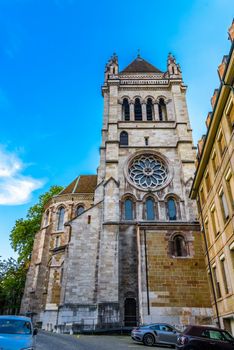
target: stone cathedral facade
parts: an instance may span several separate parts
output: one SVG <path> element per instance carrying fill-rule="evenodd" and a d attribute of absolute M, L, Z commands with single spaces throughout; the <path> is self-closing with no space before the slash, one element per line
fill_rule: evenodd
<path fill-rule="evenodd" d="M 36 235 L 30 268 L 28 273 L 21 311 L 33 315 L 35 321 L 41 322 L 44 329 L 58 329 L 62 331 L 95 328 L 106 328 L 124 326 L 134 326 L 140 323 L 159 322 L 168 322 L 179 327 L 191 323 L 211 323 L 212 315 L 206 270 L 203 255 L 202 238 L 197 218 L 196 204 L 189 197 L 194 171 L 195 148 L 192 141 L 192 133 L 186 103 L 186 87 L 183 82 L 181 70 L 174 57 L 169 53 L 166 72 L 162 72 L 139 56 L 123 70 L 119 72 L 118 58 L 115 54 L 106 65 L 104 85 L 102 87 L 104 106 L 100 160 L 97 175 L 81 175 L 58 195 L 52 198 L 45 208 L 41 229 Z"/>

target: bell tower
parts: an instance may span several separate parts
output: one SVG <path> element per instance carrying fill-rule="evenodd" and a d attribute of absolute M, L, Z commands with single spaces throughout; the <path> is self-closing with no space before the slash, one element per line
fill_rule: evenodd
<path fill-rule="evenodd" d="M 93 196 L 93 205 L 69 222 L 71 229 L 70 240 L 64 265 L 64 275 L 59 312 L 58 322 L 88 322 L 95 327 L 134 326 L 140 323 L 167 322 L 176 325 L 204 322 L 209 323 L 211 314 L 208 285 L 202 255 L 202 242 L 195 203 L 188 197 L 195 169 L 194 165 L 195 153 L 186 102 L 186 87 L 183 81 L 181 70 L 173 55 L 169 54 L 165 72 L 159 69 L 138 55 L 125 69 L 119 70 L 118 56 L 114 54 L 106 65 L 102 93 L 104 101 L 102 132 L 102 142 L 100 148 L 100 162 L 97 174 L 97 184 Z"/>

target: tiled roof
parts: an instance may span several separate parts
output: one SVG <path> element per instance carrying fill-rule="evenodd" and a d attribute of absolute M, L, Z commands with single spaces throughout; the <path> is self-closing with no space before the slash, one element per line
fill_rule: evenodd
<path fill-rule="evenodd" d="M 97 175 L 82 175 L 78 177 L 66 187 L 63 191 L 58 194 L 60 195 L 64 194 L 79 193 L 94 193 L 94 191 L 97 185 Z"/>
<path fill-rule="evenodd" d="M 151 64 L 146 61 L 142 58 L 140 57 L 138 57 L 128 65 L 121 73 L 147 73 L 151 72 L 156 73 L 162 73 L 161 71 Z"/>

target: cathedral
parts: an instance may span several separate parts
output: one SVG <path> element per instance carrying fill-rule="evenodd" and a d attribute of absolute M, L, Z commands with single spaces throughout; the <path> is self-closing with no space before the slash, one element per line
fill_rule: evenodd
<path fill-rule="evenodd" d="M 43 329 L 67 332 L 124 327 L 132 327 L 142 323 L 167 322 L 180 328 L 190 323 L 205 324 L 212 324 L 212 311 L 203 251 L 203 241 L 197 217 L 196 203 L 189 198 L 190 191 L 195 170 L 194 162 L 196 155 L 186 103 L 186 86 L 183 81 L 181 69 L 172 55 L 168 54 L 167 71 L 162 71 L 139 56 L 124 69 L 119 71 L 118 57 L 114 54 L 106 65 L 102 94 L 104 102 L 100 163 L 95 175 L 80 175 L 59 194 L 51 199 L 46 205 L 40 230 L 36 236 L 20 312 L 31 316 Z"/>

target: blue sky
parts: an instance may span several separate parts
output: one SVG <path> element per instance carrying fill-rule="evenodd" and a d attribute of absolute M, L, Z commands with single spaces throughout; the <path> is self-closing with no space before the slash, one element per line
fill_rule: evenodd
<path fill-rule="evenodd" d="M 233 17 L 233 0 L 166 1 L 150 0 L 89 1 L 73 0 L 0 0 L 0 118 L 0 256 L 6 258 L 15 255 L 9 245 L 9 234 L 16 219 L 24 217 L 28 208 L 36 202 L 39 195 L 47 190 L 52 185 L 66 185 L 78 175 L 95 173 L 99 159 L 98 150 L 101 138 L 102 109 L 103 105 L 100 89 L 103 80 L 105 64 L 114 51 L 118 54 L 121 70 L 136 57 L 138 48 L 140 48 L 141 56 L 162 70 L 166 70 L 166 61 L 169 51 L 174 54 L 181 66 L 185 82 L 188 86 L 187 101 L 195 143 L 205 131 L 204 123 L 207 113 L 211 109 L 210 101 L 214 88 L 218 86 L 217 67 L 223 56 L 229 52 L 230 43 L 227 39 L 227 29 L 230 25 Z"/>

